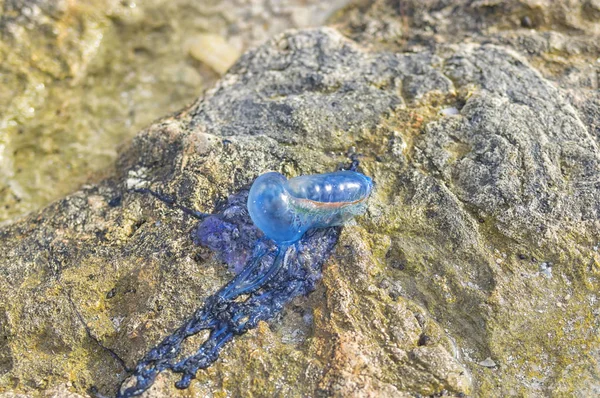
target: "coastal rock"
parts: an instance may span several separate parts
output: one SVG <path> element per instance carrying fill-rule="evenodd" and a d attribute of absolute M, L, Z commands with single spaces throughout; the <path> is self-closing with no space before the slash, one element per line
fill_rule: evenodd
<path fill-rule="evenodd" d="M 547 53 L 531 54 L 510 43 L 521 32 L 521 16 L 503 32 L 484 16 L 480 25 L 466 23 L 496 2 L 431 1 L 419 9 L 412 1 L 402 10 L 378 0 L 371 5 L 344 10 L 348 23 L 335 28 L 289 31 L 248 52 L 195 103 L 141 131 L 120 157 L 112 175 L 0 230 L 0 391 L 35 395 L 66 384 L 76 394 L 113 394 L 127 374 L 100 344 L 116 352 L 130 366 L 199 307 L 203 299 L 232 277 L 226 266 L 207 249 L 192 242 L 195 219 L 150 197 L 131 192 L 131 187 L 148 187 L 176 198 L 183 205 L 208 213 L 264 171 L 273 170 L 291 176 L 332 171 L 353 153 L 376 185 L 366 215 L 344 228 L 315 292 L 286 308 L 282 316 L 236 339 L 224 349 L 218 362 L 199 374 L 188 391 L 174 389 L 175 376 L 164 372 L 145 396 L 369 396 L 461 395 L 488 396 L 565 394 L 596 395 L 600 389 L 597 352 L 600 222 L 600 146 L 598 93 L 585 79 L 589 72 L 558 74 L 544 58 Z M 453 27 L 456 39 L 442 40 L 426 29 L 447 2 L 464 11 L 455 25 L 440 23 L 440 34 Z M 530 16 L 531 24 L 549 23 L 553 10 Z M 463 33 L 482 25 L 482 33 L 465 42 Z M 539 270 L 551 268 L 550 278 Z"/>
<path fill-rule="evenodd" d="M 262 43 L 268 38 L 287 29 L 322 25 L 324 20 L 349 1 L 292 0 L 280 1 L 246 0 L 88 0 L 81 2 L 66 0 L 0 0 L 0 110 L 0 222 L 18 218 L 76 190 L 85 182 L 101 180 L 105 175 L 104 170 L 114 163 L 118 150 L 138 132 L 160 117 L 176 111 L 189 104 L 205 89 L 211 86 L 237 59 L 241 51 Z"/>

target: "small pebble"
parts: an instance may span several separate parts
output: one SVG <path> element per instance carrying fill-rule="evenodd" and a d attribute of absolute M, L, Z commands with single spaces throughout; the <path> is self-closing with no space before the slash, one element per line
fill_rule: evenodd
<path fill-rule="evenodd" d="M 549 280 L 552 276 L 552 265 L 551 263 L 543 262 L 544 263 L 540 264 L 540 273 L 545 277 Z"/>
<path fill-rule="evenodd" d="M 241 53 L 234 47 L 223 37 L 219 35 L 208 33 L 195 36 L 186 42 L 186 46 L 191 56 L 195 59 L 205 64 L 221 75 L 225 73 L 237 60 Z"/>
<path fill-rule="evenodd" d="M 431 338 L 427 335 L 422 333 L 418 341 L 418 346 L 424 346 L 428 344 L 431 340 Z"/>
<path fill-rule="evenodd" d="M 478 363 L 481 366 L 489 368 L 494 368 L 498 365 L 489 357 L 486 358 L 486 359 Z"/>
<path fill-rule="evenodd" d="M 439 111 L 439 114 L 445 116 L 454 116 L 459 114 L 459 112 L 457 108 L 453 107 L 448 107 L 450 108 L 445 108 Z"/>
<path fill-rule="evenodd" d="M 533 23 L 530 17 L 528 16 L 524 16 L 521 20 L 521 26 L 525 28 L 533 28 Z"/>

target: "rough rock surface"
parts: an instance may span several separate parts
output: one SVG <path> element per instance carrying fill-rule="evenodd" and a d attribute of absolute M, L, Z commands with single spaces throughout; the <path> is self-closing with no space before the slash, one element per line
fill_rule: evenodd
<path fill-rule="evenodd" d="M 202 90 L 213 85 L 223 71 L 229 68 L 242 52 L 289 28 L 320 26 L 331 13 L 346 4 L 348 0 L 323 1 L 317 0 L 95 0 L 0 0 L 0 175 L 0 222 L 22 216 L 72 192 L 115 161 L 118 149 L 136 133 L 157 118 L 180 109 L 196 99 Z"/>
<path fill-rule="evenodd" d="M 333 170 L 350 153 L 362 153 L 361 167 L 377 184 L 366 215 L 344 229 L 333 255 L 323 268 L 323 281 L 314 293 L 288 307 L 282 317 L 245 335 L 226 348 L 217 364 L 199 374 L 189 391 L 176 391 L 170 374 L 163 374 L 146 396 L 381 396 L 456 395 L 490 396 L 597 395 L 600 391 L 599 340 L 600 236 L 600 98 L 598 92 L 598 25 L 587 18 L 599 9 L 595 1 L 563 2 L 430 1 L 382 2 L 352 6 L 337 17 L 337 28 L 291 31 L 242 56 L 238 63 L 195 104 L 141 132 L 120 158 L 110 179 L 88 186 L 21 221 L 0 229 L 0 389 L 12 394 L 49 395 L 68 390 L 80 394 L 112 394 L 126 373 L 94 339 L 115 351 L 131 365 L 197 308 L 203 298 L 231 277 L 224 264 L 190 239 L 195 220 L 148 197 L 128 192 L 128 186 L 148 186 L 176 197 L 185 205 L 207 212 L 262 172 L 273 169 L 291 176 Z M 561 5 L 577 7 L 579 19 L 559 20 Z M 87 337 L 84 321 L 94 338 Z"/>

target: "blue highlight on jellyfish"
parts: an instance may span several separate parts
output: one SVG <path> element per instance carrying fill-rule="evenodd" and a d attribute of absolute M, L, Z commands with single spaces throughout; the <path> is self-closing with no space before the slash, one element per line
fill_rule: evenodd
<path fill-rule="evenodd" d="M 281 173 L 272 172 L 261 175 L 256 179 L 251 188 L 248 200 L 248 210 L 254 224 L 269 238 L 281 245 L 294 243 L 300 239 L 309 228 L 322 228 L 341 225 L 350 218 L 364 211 L 367 199 L 373 186 L 371 178 L 354 171 L 339 171 L 331 173 L 315 175 L 301 176 L 287 180 Z"/>

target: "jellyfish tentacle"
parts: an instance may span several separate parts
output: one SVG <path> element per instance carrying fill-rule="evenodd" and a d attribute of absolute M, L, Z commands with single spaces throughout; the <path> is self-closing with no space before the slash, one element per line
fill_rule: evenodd
<path fill-rule="evenodd" d="M 188 387 L 192 379 L 194 379 L 198 370 L 206 368 L 216 360 L 223 345 L 232 339 L 234 335 L 228 324 L 223 324 L 217 329 L 213 330 L 206 341 L 200 347 L 195 354 L 180 361 L 172 366 L 171 369 L 174 372 L 183 374 L 179 382 L 175 383 L 178 389 L 184 389 Z"/>
<path fill-rule="evenodd" d="M 202 330 L 210 329 L 215 326 L 217 322 L 214 318 L 213 314 L 206 309 L 207 308 L 202 308 L 202 310 L 197 312 L 185 325 L 185 334 L 184 339 L 188 337 L 196 334 Z"/>
<path fill-rule="evenodd" d="M 135 385 L 126 389 L 123 393 L 118 393 L 117 397 L 121 398 L 139 395 L 149 387 L 160 372 L 173 366 L 171 361 L 180 353 L 182 343 L 186 338 L 195 334 L 202 330 L 214 328 L 217 324 L 217 322 L 212 315 L 205 310 L 198 312 L 195 316 L 179 328 L 171 335 L 166 338 L 158 345 L 149 351 L 143 359 L 139 361 L 132 375 L 135 379 Z"/>
<path fill-rule="evenodd" d="M 195 314 L 192 318 L 150 351 L 137 365 L 133 374 L 136 384 L 132 387 L 127 388 L 119 397 L 129 397 L 137 395 L 146 390 L 153 382 L 158 373 L 166 369 L 171 369 L 176 372 L 185 373 L 178 383 L 178 388 L 186 388 L 195 375 L 198 369 L 207 367 L 217 359 L 220 348 L 236 334 L 234 328 L 229 326 L 229 331 L 222 325 L 230 323 L 231 314 L 226 310 L 233 300 L 251 289 L 255 292 L 271 278 L 281 267 L 286 247 L 283 251 L 279 247 L 274 263 L 262 277 L 249 278 L 256 274 L 260 267 L 261 260 L 266 253 L 266 249 L 259 250 L 242 271 L 231 281 L 216 293 L 207 298 L 205 306 Z M 185 359 L 173 364 L 173 359 L 178 356 L 181 350 L 181 345 L 186 338 L 206 329 L 212 329 L 211 333 L 196 355 Z"/>
<path fill-rule="evenodd" d="M 223 322 L 211 332 L 208 338 L 193 356 L 186 358 L 170 367 L 172 371 L 183 374 L 180 381 L 176 383 L 176 388 L 183 389 L 188 387 L 198 371 L 211 365 L 217 358 L 224 345 L 236 335 L 240 335 L 255 327 L 259 321 L 269 319 L 280 311 L 282 307 L 298 294 L 300 283 L 292 283 L 277 292 L 270 290 L 255 294 L 242 303 L 238 303 L 224 318 Z"/>
<path fill-rule="evenodd" d="M 187 388 L 195 376 L 198 370 L 207 368 L 217 360 L 222 347 L 236 335 L 240 335 L 255 327 L 262 320 L 268 320 L 281 311 L 282 307 L 298 294 L 301 281 L 292 281 L 286 285 L 278 288 L 265 290 L 258 293 L 259 289 L 271 280 L 286 264 L 286 256 L 289 246 L 285 245 L 278 248 L 276 257 L 272 265 L 261 277 L 251 280 L 248 285 L 244 285 L 243 291 L 251 295 L 243 302 L 238 303 L 231 300 L 224 300 L 225 308 L 217 310 L 213 307 L 207 306 L 205 310 L 197 312 L 195 316 L 183 326 L 152 350 L 148 354 L 136 367 L 134 374 L 136 378 L 136 385 L 128 388 L 122 393 L 117 394 L 121 398 L 126 398 L 139 395 L 149 387 L 160 372 L 166 369 L 170 369 L 174 372 L 182 374 L 181 380 L 176 383 L 176 387 L 182 389 Z M 173 363 L 173 359 L 180 353 L 182 341 L 203 329 L 212 329 L 210 335 L 194 355 Z M 195 326 L 194 322 L 198 317 L 204 328 Z"/>
<path fill-rule="evenodd" d="M 273 263 L 266 272 L 258 276 L 252 280 L 248 281 L 238 289 L 238 295 L 251 293 L 259 289 L 263 286 L 277 274 L 286 263 L 288 249 L 289 245 L 282 245 L 278 247 L 277 252 L 275 259 Z"/>
<path fill-rule="evenodd" d="M 261 260 L 266 254 L 266 250 L 261 250 L 254 256 L 238 275 L 237 275 L 214 295 L 217 303 L 228 300 L 234 299 L 240 295 L 239 291 L 241 287 L 245 285 L 250 277 L 260 268 Z"/>

